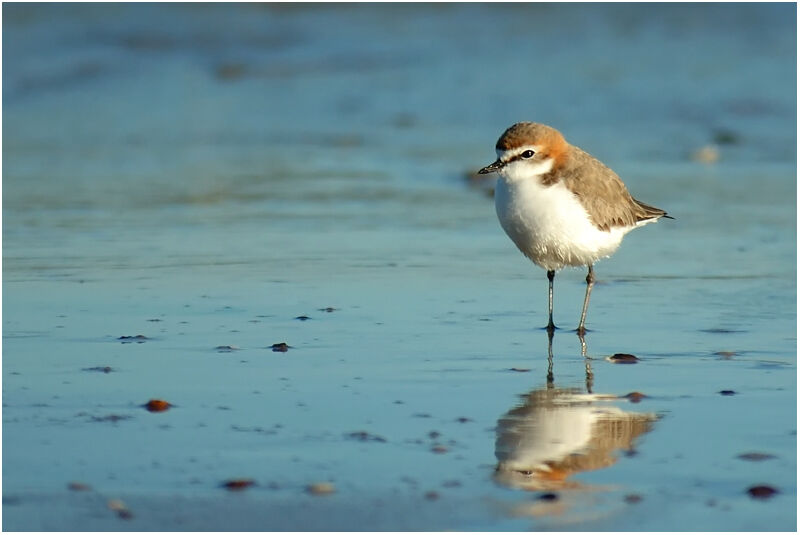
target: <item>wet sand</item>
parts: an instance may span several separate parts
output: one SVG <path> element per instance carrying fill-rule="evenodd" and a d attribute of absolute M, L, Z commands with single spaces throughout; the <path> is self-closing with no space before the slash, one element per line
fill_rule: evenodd
<path fill-rule="evenodd" d="M 3 528 L 7 530 L 590 530 L 792 530 L 796 525 L 796 261 L 795 30 L 790 6 L 472 6 L 382 7 L 4 5 L 3 282 Z M 635 196 L 662 207 L 677 218 L 630 233 L 615 257 L 598 263 L 584 347 L 575 332 L 584 290 L 582 271 L 566 270 L 556 277 L 555 336 L 548 347 L 545 274 L 522 257 L 499 229 L 487 185 L 463 179 L 494 158 L 492 145 L 503 128 L 520 118 L 549 122 L 618 170 Z M 553 57 L 532 56 L 563 20 L 573 21 L 582 40 Z M 520 45 L 540 69 L 565 81 L 558 92 L 540 88 L 535 73 L 501 51 Z M 536 22 L 536 38 L 514 30 L 510 44 L 484 29 L 517 30 L 524 21 Z"/>

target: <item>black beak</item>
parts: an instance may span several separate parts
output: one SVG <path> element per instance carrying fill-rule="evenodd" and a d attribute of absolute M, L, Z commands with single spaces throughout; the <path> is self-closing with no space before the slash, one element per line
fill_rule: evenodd
<path fill-rule="evenodd" d="M 488 174 L 500 170 L 505 164 L 499 159 L 491 164 L 479 170 L 477 174 Z"/>

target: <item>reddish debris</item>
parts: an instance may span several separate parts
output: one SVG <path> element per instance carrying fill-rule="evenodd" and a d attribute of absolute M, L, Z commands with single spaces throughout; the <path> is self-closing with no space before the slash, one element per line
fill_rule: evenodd
<path fill-rule="evenodd" d="M 753 498 L 758 499 L 766 499 L 771 498 L 774 494 L 778 493 L 778 490 L 770 486 L 766 485 L 758 485 L 756 486 L 750 487 L 747 491 L 749 495 Z"/>
<path fill-rule="evenodd" d="M 629 393 L 622 397 L 629 399 L 628 400 L 633 403 L 638 403 L 643 399 L 647 397 L 646 395 L 640 392 L 636 391 Z"/>
<path fill-rule="evenodd" d="M 232 479 L 222 483 L 222 487 L 232 491 L 238 491 L 243 490 L 252 486 L 255 484 L 255 481 L 251 479 Z"/>
<path fill-rule="evenodd" d="M 172 405 L 168 402 L 163 400 L 157 399 L 150 399 L 143 407 L 150 412 L 163 412 L 169 409 Z"/>

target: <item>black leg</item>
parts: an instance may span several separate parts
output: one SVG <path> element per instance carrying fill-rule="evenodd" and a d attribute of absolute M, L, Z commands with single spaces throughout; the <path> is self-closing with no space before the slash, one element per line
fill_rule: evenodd
<path fill-rule="evenodd" d="M 577 330 L 578 334 L 582 335 L 586 333 L 585 323 L 591 292 L 595 279 L 592 264 L 588 265 L 588 273 L 586 279 L 587 286 L 580 321 Z"/>
<path fill-rule="evenodd" d="M 581 346 L 581 355 L 583 356 L 585 364 L 585 377 L 587 392 L 591 394 L 593 386 L 593 373 L 591 365 L 591 360 L 587 353 L 587 345 L 585 339 L 584 334 L 579 332 L 578 335 L 580 340 Z"/>
<path fill-rule="evenodd" d="M 554 280 L 555 272 L 554 270 L 547 270 L 547 276 L 549 283 L 548 301 L 549 319 L 548 324 L 546 328 L 549 333 L 553 333 L 556 328 L 553 321 L 553 284 Z"/>
<path fill-rule="evenodd" d="M 547 381 L 547 388 L 552 388 L 554 383 L 553 366 L 553 347 L 552 349 L 554 333 L 552 330 L 548 330 L 547 334 L 548 336 L 548 356 Z"/>

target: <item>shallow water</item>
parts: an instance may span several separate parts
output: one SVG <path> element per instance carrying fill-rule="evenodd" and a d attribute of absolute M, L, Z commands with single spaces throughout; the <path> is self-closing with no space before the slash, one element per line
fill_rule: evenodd
<path fill-rule="evenodd" d="M 3 5 L 3 529 L 17 530 L 794 530 L 796 526 L 796 30 L 792 5 L 521 5 L 507 6 L 7 5 Z M 597 264 L 584 353 L 575 333 L 586 274 L 570 269 L 556 276 L 556 331 L 548 364 L 546 277 L 519 254 L 498 226 L 490 197 L 466 178 L 494 158 L 492 146 L 504 128 L 518 119 L 547 122 L 618 171 L 635 196 L 676 216 L 630 234 L 614 257 Z M 690 155 L 715 142 L 718 162 L 701 164 Z M 141 405 L 156 397 L 174 404 L 164 413 L 148 413 Z M 233 478 L 253 479 L 256 485 L 235 493 L 220 486 Z M 752 499 L 746 490 L 761 484 L 779 491 L 768 499 Z M 315 482 L 332 482 L 336 492 L 321 497 L 305 490 Z M 638 356 L 636 364 L 615 364 L 606 358 L 619 352 Z"/>

